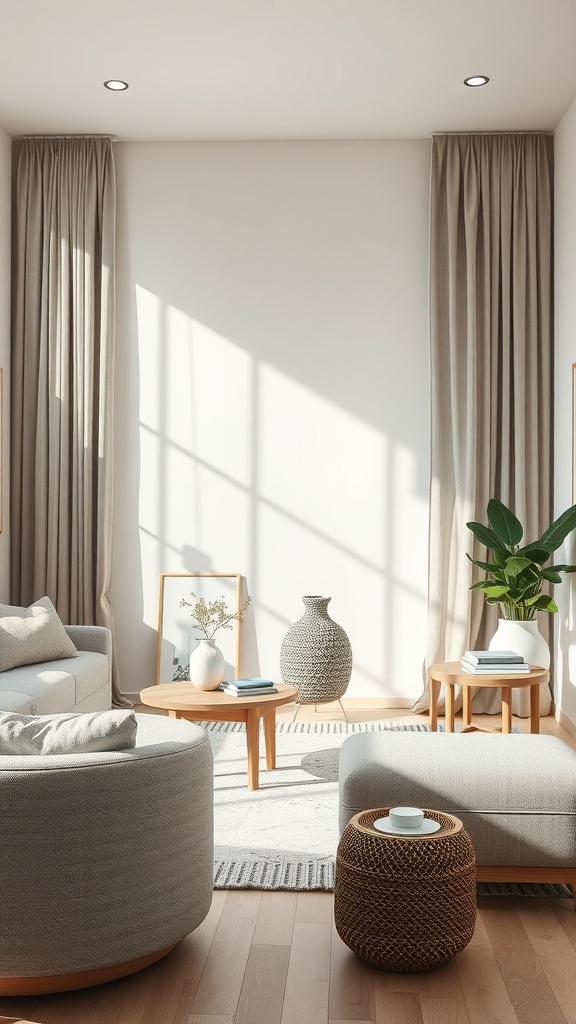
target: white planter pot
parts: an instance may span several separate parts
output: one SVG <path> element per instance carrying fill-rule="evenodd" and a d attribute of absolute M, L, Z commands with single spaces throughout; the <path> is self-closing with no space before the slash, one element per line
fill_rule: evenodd
<path fill-rule="evenodd" d="M 508 620 L 500 618 L 496 632 L 489 643 L 489 650 L 512 650 L 524 657 L 525 661 L 530 664 L 539 666 L 548 669 L 550 664 L 550 654 L 549 647 L 539 631 L 537 620 L 527 621 Z"/>
<path fill-rule="evenodd" d="M 490 650 L 511 650 L 523 656 L 527 663 L 548 669 L 550 665 L 550 651 L 547 643 L 540 633 L 537 620 L 525 621 L 510 620 L 500 618 L 498 627 L 488 646 Z M 513 694 L 513 713 L 523 717 L 529 717 L 529 692 L 525 690 L 515 690 Z M 551 696 L 549 687 L 547 683 L 540 686 L 540 714 L 544 716 L 550 714 L 551 704 Z"/>
<path fill-rule="evenodd" d="M 190 652 L 189 665 L 190 680 L 197 689 L 208 691 L 217 689 L 224 677 L 225 669 L 225 658 L 213 639 L 201 638 L 198 642 L 197 646 Z"/>

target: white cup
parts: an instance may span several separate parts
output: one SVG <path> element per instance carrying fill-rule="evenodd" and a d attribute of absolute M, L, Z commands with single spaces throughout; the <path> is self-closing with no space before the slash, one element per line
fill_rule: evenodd
<path fill-rule="evenodd" d="M 424 814 L 423 810 L 412 807 L 396 807 L 390 809 L 389 814 L 390 824 L 394 827 L 404 829 L 417 829 L 421 827 L 424 819 Z"/>

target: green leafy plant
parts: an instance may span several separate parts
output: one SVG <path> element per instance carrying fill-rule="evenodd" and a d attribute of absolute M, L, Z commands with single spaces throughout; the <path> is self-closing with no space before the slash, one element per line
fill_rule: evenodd
<path fill-rule="evenodd" d="M 194 625 L 207 639 L 211 639 L 219 628 L 231 629 L 233 620 L 243 621 L 243 613 L 251 602 L 249 596 L 240 609 L 232 614 L 228 612 L 224 597 L 207 603 L 203 597 L 199 598 L 192 592 L 191 596 L 197 599 L 195 603 L 188 602 L 185 598 L 181 599 L 179 607 L 187 607 L 191 609 L 190 615 Z"/>
<path fill-rule="evenodd" d="M 468 522 L 467 526 L 478 540 L 488 548 L 493 562 L 483 562 L 467 556 L 473 564 L 486 571 L 486 579 L 471 585 L 470 590 L 483 590 L 487 603 L 500 606 L 503 618 L 515 620 L 528 621 L 534 619 L 537 611 L 557 612 L 558 608 L 554 600 L 543 592 L 543 585 L 561 583 L 561 573 L 570 573 L 576 571 L 576 565 L 558 564 L 546 565 L 552 554 L 576 527 L 576 505 L 572 506 L 553 522 L 537 541 L 520 547 L 524 534 L 523 527 L 515 515 L 502 502 L 491 498 L 487 507 L 488 526 L 475 522 Z"/>

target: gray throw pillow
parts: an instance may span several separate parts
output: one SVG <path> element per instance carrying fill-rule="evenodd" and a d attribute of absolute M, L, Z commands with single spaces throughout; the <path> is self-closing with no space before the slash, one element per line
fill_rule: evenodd
<path fill-rule="evenodd" d="M 135 747 L 137 723 L 134 711 L 110 710 L 104 712 L 94 713 L 29 716 L 8 712 L 0 713 L 0 755 L 45 755 L 100 752 Z"/>
<path fill-rule="evenodd" d="M 43 597 L 27 608 L 22 608 L 6 605 L 0 605 L 0 673 L 18 666 L 77 656 L 78 652 L 74 644 L 68 635 L 49 597 Z"/>

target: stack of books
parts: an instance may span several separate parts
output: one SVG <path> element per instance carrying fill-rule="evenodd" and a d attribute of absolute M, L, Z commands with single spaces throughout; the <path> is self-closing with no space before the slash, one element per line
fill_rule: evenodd
<path fill-rule="evenodd" d="M 462 671 L 473 674 L 495 674 L 499 675 L 524 673 L 529 671 L 529 666 L 522 656 L 513 651 L 505 650 L 492 650 L 482 651 L 467 650 L 463 656 L 461 662 Z"/>
<path fill-rule="evenodd" d="M 226 694 L 240 697 L 245 697 L 254 695 L 271 694 L 279 692 L 272 681 L 257 677 L 253 678 L 245 678 L 221 682 L 219 689 Z"/>

